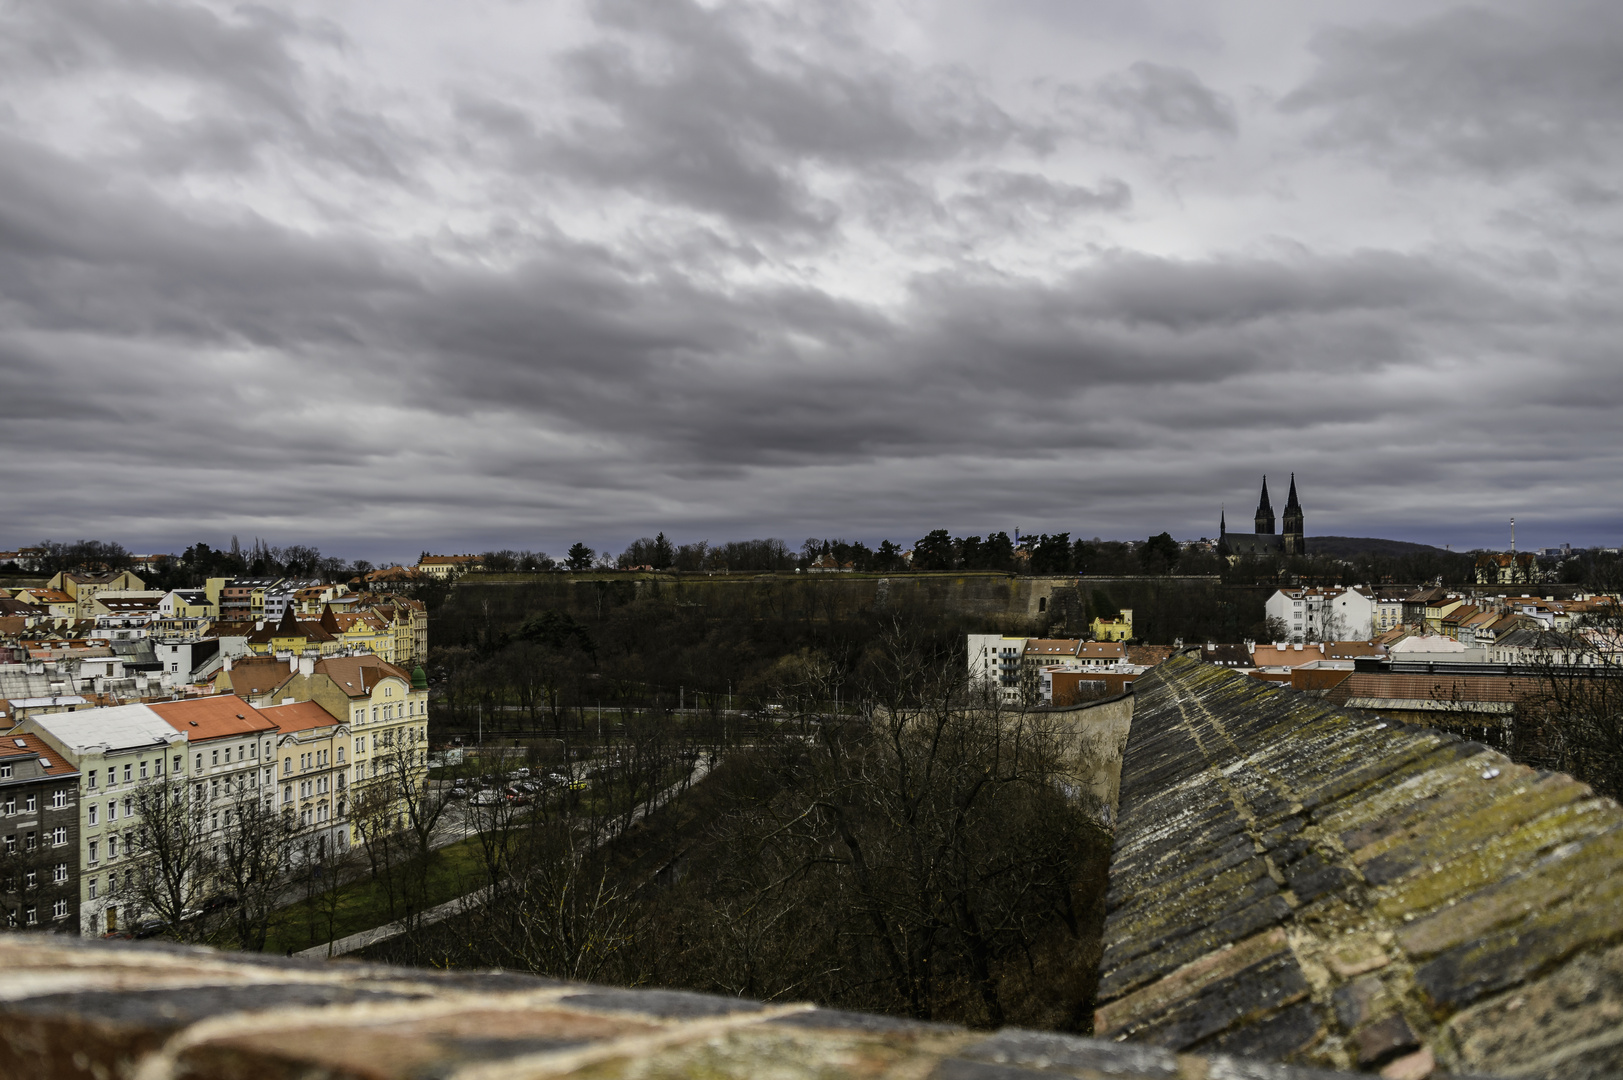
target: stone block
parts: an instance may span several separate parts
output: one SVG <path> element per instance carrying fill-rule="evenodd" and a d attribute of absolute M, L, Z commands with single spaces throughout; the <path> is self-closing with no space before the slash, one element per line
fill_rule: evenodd
<path fill-rule="evenodd" d="M 1358 1066 L 1366 1069 L 1381 1065 L 1399 1056 L 1410 1053 L 1419 1048 L 1420 1040 L 1406 1018 L 1400 1013 L 1393 1013 L 1359 1030 L 1355 1035 Z"/>

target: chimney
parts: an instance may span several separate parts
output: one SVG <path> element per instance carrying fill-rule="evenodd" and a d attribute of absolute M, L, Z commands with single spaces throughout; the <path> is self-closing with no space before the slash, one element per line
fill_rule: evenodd
<path fill-rule="evenodd" d="M 299 655 L 290 653 L 288 658 L 290 667 L 290 673 L 296 673 L 299 671 L 300 661 Z"/>
<path fill-rule="evenodd" d="M 226 672 L 230 672 L 232 670 L 233 658 L 229 653 L 225 656 L 223 665 Z"/>
<path fill-rule="evenodd" d="M 308 677 L 313 675 L 314 661 L 314 657 L 307 655 L 299 657 L 298 664 L 298 670 L 300 675 Z"/>

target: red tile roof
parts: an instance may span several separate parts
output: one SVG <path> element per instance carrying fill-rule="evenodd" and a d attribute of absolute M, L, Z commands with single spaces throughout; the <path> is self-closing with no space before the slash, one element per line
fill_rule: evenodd
<path fill-rule="evenodd" d="M 149 702 L 149 707 L 173 727 L 193 741 L 232 737 L 275 731 L 275 724 L 247 702 L 233 694 L 221 694 L 176 701 Z"/>
<path fill-rule="evenodd" d="M 0 759 L 36 756 L 40 758 L 43 774 L 52 777 L 77 775 L 77 769 L 69 763 L 45 741 L 35 734 L 8 731 L 0 735 Z"/>
<path fill-rule="evenodd" d="M 306 701 L 261 708 L 259 713 L 273 721 L 281 732 L 301 731 L 333 726 L 344 722 L 313 701 Z"/>

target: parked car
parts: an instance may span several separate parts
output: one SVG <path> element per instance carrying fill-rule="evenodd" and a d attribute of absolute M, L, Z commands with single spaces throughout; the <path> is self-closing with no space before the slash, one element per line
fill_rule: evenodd
<path fill-rule="evenodd" d="M 498 791 L 488 789 L 477 792 L 469 799 L 470 805 L 481 806 L 487 806 L 499 804 L 503 797 Z"/>
<path fill-rule="evenodd" d="M 532 770 L 527 767 L 517 769 L 513 776 L 519 779 L 527 779 L 531 776 Z"/>

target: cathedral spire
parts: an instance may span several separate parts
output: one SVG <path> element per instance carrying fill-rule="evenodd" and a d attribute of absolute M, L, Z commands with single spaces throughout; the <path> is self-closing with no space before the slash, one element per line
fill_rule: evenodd
<path fill-rule="evenodd" d="M 1260 535 L 1273 535 L 1275 531 L 1275 517 L 1269 499 L 1265 474 L 1262 483 L 1261 495 L 1254 520 L 1256 533 Z"/>
<path fill-rule="evenodd" d="M 1293 473 L 1291 479 L 1288 500 L 1282 520 L 1283 549 L 1288 555 L 1306 555 L 1304 513 L 1298 499 Z"/>

